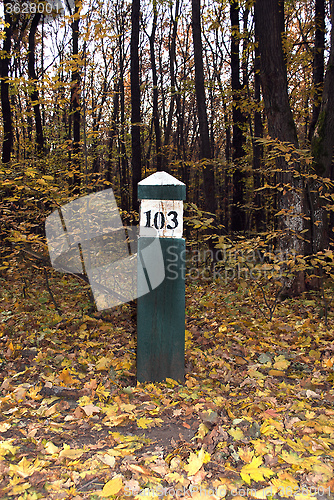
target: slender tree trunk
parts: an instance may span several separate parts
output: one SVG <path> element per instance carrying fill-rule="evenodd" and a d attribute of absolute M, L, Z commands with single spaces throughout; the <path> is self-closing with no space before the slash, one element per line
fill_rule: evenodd
<path fill-rule="evenodd" d="M 314 94 L 312 112 L 312 116 L 309 133 L 309 139 L 312 140 L 316 124 L 319 116 L 321 103 L 321 97 L 323 88 L 324 74 L 324 59 L 325 37 L 325 0 L 315 0 L 315 31 L 314 46 L 313 69 L 313 78 Z"/>
<path fill-rule="evenodd" d="M 160 122 L 159 118 L 158 99 L 158 84 L 156 64 L 155 57 L 155 36 L 157 24 L 157 9 L 156 0 L 153 0 L 153 8 L 154 12 L 153 17 L 152 30 L 151 34 L 149 38 L 150 46 L 150 54 L 152 74 L 153 86 L 153 119 L 155 135 L 156 145 L 156 167 L 158 171 L 162 170 L 161 138 Z"/>
<path fill-rule="evenodd" d="M 239 30 L 239 0 L 231 0 L 230 5 L 230 16 L 232 32 L 231 39 L 231 82 L 233 103 L 232 114 L 233 126 L 232 149 L 232 158 L 234 163 L 233 184 L 233 199 L 231 219 L 232 231 L 245 231 L 245 211 L 243 207 L 244 203 L 245 176 L 238 163 L 245 154 L 243 146 L 245 141 L 243 129 L 246 119 L 240 108 L 242 98 L 241 94 L 242 88 L 240 81 L 240 67 L 239 44 L 240 33 Z"/>
<path fill-rule="evenodd" d="M 165 131 L 164 138 L 164 142 L 165 150 L 169 143 L 171 133 L 173 116 L 174 110 L 174 104 L 177 99 L 176 92 L 176 78 L 175 74 L 176 54 L 176 42 L 177 30 L 179 11 L 179 0 L 176 0 L 175 5 L 175 14 L 173 19 L 171 6 L 171 14 L 172 32 L 170 41 L 169 46 L 169 64 L 170 72 L 171 94 L 170 105 L 168 114 L 167 125 Z M 166 150 L 163 159 L 163 165 L 165 169 Z M 178 106 L 179 104 L 179 98 L 178 100 Z"/>
<path fill-rule="evenodd" d="M 35 67 L 35 37 L 38 25 L 40 20 L 42 16 L 40 13 L 36 13 L 33 17 L 29 33 L 29 42 L 28 65 L 28 71 L 30 82 L 32 89 L 30 93 L 31 104 L 33 108 L 34 112 L 36 132 L 36 149 L 38 154 L 41 155 L 44 150 L 44 139 L 42 122 L 40 110 L 39 97 L 39 93 L 37 87 L 37 77 Z"/>
<path fill-rule="evenodd" d="M 137 186 L 141 179 L 141 138 L 140 127 L 141 121 L 140 98 L 140 78 L 139 55 L 139 40 L 140 18 L 140 0 L 132 0 L 132 4 L 131 21 L 132 25 L 131 36 L 131 132 L 132 154 L 132 209 L 137 212 L 138 210 Z"/>
<path fill-rule="evenodd" d="M 114 141 L 117 136 L 117 131 L 119 108 L 119 91 L 120 83 L 118 82 L 115 86 L 114 92 L 113 105 L 113 111 L 111 123 L 111 126 L 108 132 L 108 156 L 106 174 L 106 188 L 110 186 L 111 181 L 112 183 L 112 175 L 113 155 L 113 151 Z"/>
<path fill-rule="evenodd" d="M 125 99 L 124 76 L 124 61 L 125 57 L 124 44 L 124 17 L 122 17 L 122 23 L 120 37 L 120 77 L 119 82 L 120 104 L 120 141 L 120 147 L 121 163 L 120 167 L 121 177 L 120 175 L 121 203 L 122 209 L 126 211 L 130 210 L 129 199 L 129 184 L 127 163 L 128 164 L 126 148 L 125 116 Z"/>
<path fill-rule="evenodd" d="M 72 72 L 71 91 L 70 122 L 73 135 L 73 149 L 72 168 L 75 167 L 73 178 L 73 186 L 77 192 L 80 186 L 80 117 L 80 82 L 79 57 L 79 24 L 80 20 L 79 13 L 79 6 L 77 1 L 75 2 L 74 17 L 71 25 L 72 33 L 72 55 L 74 68 Z"/>
<path fill-rule="evenodd" d="M 201 158 L 206 161 L 203 168 L 204 178 L 205 206 L 207 211 L 213 214 L 216 212 L 216 197 L 215 188 L 214 167 L 211 161 L 212 157 L 211 145 L 210 141 L 205 93 L 204 79 L 203 56 L 201 33 L 200 14 L 200 0 L 192 0 L 192 20 L 193 40 L 194 50 L 195 72 L 195 79 L 196 95 L 201 147 Z"/>
<path fill-rule="evenodd" d="M 282 2 L 278 0 L 257 0 L 255 4 L 255 26 L 258 39 L 261 64 L 261 78 L 262 90 L 268 123 L 268 132 L 271 137 L 280 141 L 291 143 L 298 148 L 297 134 L 288 96 L 287 73 L 282 42 Z M 301 182 L 294 179 L 293 170 L 296 166 L 289 166 L 284 157 L 280 157 L 276 163 L 279 170 L 278 180 L 282 188 L 279 199 L 279 210 L 285 213 L 280 216 L 280 228 L 283 234 L 279 239 L 279 249 L 282 256 L 288 258 L 295 254 L 304 254 L 304 244 L 300 234 L 304 227 L 302 215 L 305 213 Z M 302 292 L 305 288 L 304 273 L 298 272 L 294 279 L 284 279 L 285 294 L 292 295 Z"/>
<path fill-rule="evenodd" d="M 10 0 L 4 0 L 5 22 L 3 44 L 3 55 L 0 59 L 0 69 L 1 81 L 0 85 L 1 95 L 1 100 L 3 123 L 4 133 L 2 149 L 2 162 L 7 164 L 10 160 L 13 147 L 13 129 L 12 118 L 9 94 L 9 84 L 8 80 L 9 74 L 9 68 L 12 32 L 12 22 L 11 15 L 7 13 L 6 8 L 7 5 L 12 5 Z"/>
<path fill-rule="evenodd" d="M 256 141 L 257 138 L 261 138 L 263 135 L 263 127 L 261 110 L 257 109 L 254 113 L 254 129 L 253 152 L 253 166 L 254 188 L 258 189 L 262 187 L 262 175 L 260 171 L 262 165 L 263 149 L 262 145 L 258 144 Z M 260 69 L 260 56 L 257 44 L 254 53 L 254 100 L 258 107 L 260 106 L 261 94 Z M 262 196 L 259 192 L 255 192 L 254 200 L 255 206 L 255 222 L 257 233 L 264 229 L 264 224 L 265 216 Z"/>
<path fill-rule="evenodd" d="M 80 78 L 79 65 L 75 64 L 75 69 L 72 74 L 72 84 L 71 99 L 73 115 L 73 132 L 74 150 L 75 154 L 79 152 L 80 144 Z M 72 27 L 73 39 L 73 55 L 75 59 L 78 59 L 79 53 L 79 17 L 73 21 Z M 77 5 L 75 9 L 75 14 L 78 14 L 79 10 Z"/>

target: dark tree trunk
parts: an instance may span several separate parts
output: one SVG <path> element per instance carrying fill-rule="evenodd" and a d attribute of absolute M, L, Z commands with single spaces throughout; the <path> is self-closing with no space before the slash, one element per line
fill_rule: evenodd
<path fill-rule="evenodd" d="M 153 0 L 153 5 L 154 13 L 153 17 L 152 30 L 151 34 L 149 38 L 150 46 L 150 53 L 152 74 L 153 86 L 153 119 L 155 135 L 156 145 L 156 167 L 158 171 L 162 170 L 161 138 L 160 122 L 159 118 L 158 101 L 158 85 L 157 72 L 155 58 L 155 35 L 157 24 L 157 11 L 156 0 Z"/>
<path fill-rule="evenodd" d="M 192 26 L 194 51 L 195 73 L 195 82 L 196 92 L 197 110 L 199 125 L 201 148 L 201 158 L 206 161 L 204 165 L 204 183 L 205 205 L 207 211 L 215 215 L 216 208 L 216 199 L 215 186 L 214 167 L 211 161 L 212 157 L 211 144 L 209 134 L 204 81 L 203 55 L 201 34 L 200 13 L 200 0 L 192 0 Z"/>
<path fill-rule="evenodd" d="M 126 146 L 125 117 L 125 100 L 124 77 L 124 62 L 125 58 L 124 41 L 124 16 L 122 16 L 122 21 L 119 40 L 120 44 L 120 76 L 119 83 L 120 105 L 120 134 L 119 138 L 120 142 L 120 178 L 121 200 L 121 206 L 123 210 L 128 211 L 130 208 L 129 201 L 129 180 L 127 164 L 128 165 Z"/>
<path fill-rule="evenodd" d="M 3 50 L 4 54 L 0 59 L 0 67 L 1 81 L 0 85 L 1 95 L 1 100 L 3 123 L 4 133 L 2 149 L 2 162 L 7 164 L 10 160 L 13 147 L 13 129 L 12 118 L 9 94 L 9 84 L 8 80 L 12 32 L 12 20 L 10 15 L 6 11 L 6 6 L 13 4 L 8 0 L 4 0 L 5 21 L 6 25 L 4 29 Z"/>
<path fill-rule="evenodd" d="M 334 145 L 334 91 L 333 93 L 334 85 L 334 0 L 331 0 L 330 4 L 331 10 L 331 24 L 330 53 L 324 81 L 321 105 L 319 114 L 312 141 L 312 151 L 314 158 L 314 165 L 317 175 L 328 178 L 332 178 L 332 172 Z M 311 197 L 310 207 L 312 226 L 312 232 L 313 252 L 317 252 L 327 247 L 329 243 L 329 238 L 328 215 L 319 198 L 318 191 L 318 183 L 310 190 L 314 193 Z"/>
<path fill-rule="evenodd" d="M 281 30 L 282 26 L 281 13 L 278 0 L 257 0 L 255 4 L 256 25 L 256 29 L 259 46 L 261 69 L 261 82 L 265 108 L 268 121 L 268 130 L 271 137 L 276 138 L 282 141 L 286 141 L 298 146 L 298 142 L 296 129 L 288 97 L 287 82 L 287 74 L 281 38 L 282 34 Z"/>
<path fill-rule="evenodd" d="M 169 151 L 166 149 L 169 143 L 172 127 L 172 123 L 174 111 L 174 107 L 175 101 L 179 103 L 178 95 L 177 97 L 176 92 L 176 79 L 175 75 L 176 53 L 176 42 L 177 30 L 179 11 L 179 0 L 176 0 L 175 5 L 175 14 L 174 19 L 172 13 L 172 6 L 170 7 L 171 13 L 171 19 L 172 31 L 169 42 L 169 65 L 170 71 L 171 93 L 170 104 L 166 128 L 165 127 L 164 142 L 163 169 L 168 171 L 168 161 Z"/>
<path fill-rule="evenodd" d="M 321 103 L 321 97 L 324 78 L 324 59 L 325 37 L 325 0 L 315 0 L 315 32 L 314 45 L 313 68 L 313 78 L 314 94 L 312 110 L 312 116 L 309 133 L 309 139 L 312 140 L 315 128 L 319 115 Z"/>
<path fill-rule="evenodd" d="M 259 45 L 261 68 L 261 78 L 262 90 L 268 123 L 268 131 L 271 138 L 291 143 L 298 148 L 297 134 L 288 96 L 287 73 L 282 41 L 282 2 L 278 0 L 256 0 L 255 7 L 255 27 Z M 293 178 L 293 170 L 296 166 L 289 166 L 284 157 L 280 157 L 277 162 L 278 171 L 278 180 L 282 188 L 279 198 L 279 209 L 286 214 L 280 216 L 280 227 L 282 234 L 278 243 L 280 252 L 286 259 L 294 254 L 304 254 L 304 243 L 299 236 L 304 227 L 303 219 L 304 207 L 301 182 Z M 284 282 L 286 295 L 298 294 L 305 289 L 304 273 L 298 272 L 294 279 L 285 279 Z"/>
<path fill-rule="evenodd" d="M 71 91 L 70 122 L 71 127 L 73 134 L 73 149 L 72 168 L 74 168 L 73 179 L 73 186 L 77 192 L 80 186 L 80 107 L 80 74 L 78 56 L 79 58 L 79 22 L 80 22 L 78 1 L 75 2 L 74 17 L 71 25 L 72 33 L 72 53 L 74 68 L 72 72 Z"/>
<path fill-rule="evenodd" d="M 232 231 L 245 231 L 245 210 L 243 209 L 244 201 L 244 192 L 245 176 L 237 162 L 245 155 L 243 146 L 245 141 L 242 128 L 246 121 L 246 119 L 241 110 L 240 105 L 242 100 L 241 91 L 242 87 L 240 81 L 240 67 L 239 44 L 239 4 L 238 0 L 231 0 L 230 7 L 230 16 L 232 32 L 231 41 L 231 82 L 233 103 L 232 114 L 233 126 L 232 149 L 232 159 L 234 163 L 233 184 L 233 198 L 231 220 Z"/>
<path fill-rule="evenodd" d="M 72 51 L 74 63 L 74 69 L 72 73 L 71 98 L 71 108 L 73 128 L 73 151 L 74 155 L 78 155 L 80 151 L 80 74 L 78 61 L 79 53 L 79 24 L 80 20 L 79 15 L 79 8 L 77 4 L 75 5 L 74 14 L 75 18 L 72 23 Z"/>
<path fill-rule="evenodd" d="M 40 13 L 36 13 L 33 17 L 29 33 L 29 42 L 28 65 L 28 71 L 31 87 L 32 89 L 30 93 L 31 104 L 33 108 L 34 112 L 36 132 L 36 149 L 38 154 L 41 155 L 44 150 L 44 139 L 42 123 L 39 100 L 39 95 L 36 83 L 37 81 L 37 77 L 35 67 L 35 36 L 39 22 L 42 16 Z"/>
<path fill-rule="evenodd" d="M 254 114 L 254 129 L 253 152 L 253 156 L 254 186 L 255 190 L 261 188 L 263 183 L 261 171 L 263 152 L 263 146 L 255 141 L 263 136 L 263 126 L 261 110 L 257 109 Z M 260 106 L 261 95 L 260 72 L 260 56 L 257 44 L 254 53 L 254 100 L 257 105 Z M 263 199 L 260 192 L 256 191 L 254 196 L 255 210 L 255 224 L 257 232 L 264 230 L 264 218 L 265 220 L 264 212 Z"/>
<path fill-rule="evenodd" d="M 132 25 L 131 36 L 131 132 L 132 154 L 132 209 L 137 212 L 139 208 L 138 203 L 137 186 L 141 179 L 141 135 L 140 131 L 141 121 L 140 98 L 140 78 L 139 55 L 139 40 L 140 18 L 140 0 L 132 0 L 131 25 Z"/>
<path fill-rule="evenodd" d="M 116 83 L 114 91 L 113 106 L 113 111 L 110 128 L 108 132 L 108 156 L 106 174 L 106 188 L 110 187 L 110 183 L 112 182 L 112 177 L 113 155 L 113 151 L 114 141 L 117 136 L 117 131 L 119 108 L 119 93 L 120 83 Z"/>

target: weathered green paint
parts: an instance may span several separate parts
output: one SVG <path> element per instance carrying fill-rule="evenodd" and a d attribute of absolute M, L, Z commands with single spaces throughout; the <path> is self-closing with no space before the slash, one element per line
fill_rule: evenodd
<path fill-rule="evenodd" d="M 138 184 L 138 199 L 171 200 L 186 200 L 186 187 L 184 184 L 170 185 L 142 185 Z"/>
<path fill-rule="evenodd" d="M 180 238 L 159 238 L 164 259 L 165 269 L 165 279 L 157 288 L 141 296 L 139 273 L 138 278 L 137 321 L 137 378 L 138 382 L 153 381 L 162 381 L 169 377 L 182 382 L 184 377 L 185 327 L 185 240 Z M 138 241 L 138 259 L 140 259 L 140 253 L 142 249 L 148 246 L 153 239 L 142 237 Z"/>

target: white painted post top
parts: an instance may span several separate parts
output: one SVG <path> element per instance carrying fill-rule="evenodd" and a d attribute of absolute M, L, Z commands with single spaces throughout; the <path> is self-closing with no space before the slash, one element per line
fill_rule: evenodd
<path fill-rule="evenodd" d="M 158 237 L 182 238 L 183 228 L 183 201 L 186 195 L 186 188 L 185 184 L 166 172 L 160 171 L 155 173 L 138 183 L 138 197 L 141 201 L 140 206 L 140 234 L 145 234 L 145 228 L 154 228 L 157 232 Z"/>
<path fill-rule="evenodd" d="M 138 183 L 138 199 L 172 200 L 184 200 L 186 196 L 186 188 L 185 184 L 166 172 L 160 171 L 149 176 Z"/>
<path fill-rule="evenodd" d="M 159 171 L 147 177 L 138 183 L 140 185 L 184 185 L 184 183 L 183 183 L 168 173 L 164 171 Z"/>

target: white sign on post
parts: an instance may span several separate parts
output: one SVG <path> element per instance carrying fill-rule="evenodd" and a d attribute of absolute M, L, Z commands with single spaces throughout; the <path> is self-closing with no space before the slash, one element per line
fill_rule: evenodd
<path fill-rule="evenodd" d="M 154 228 L 157 232 L 157 237 L 174 238 L 182 238 L 183 230 L 183 201 L 179 200 L 154 200 L 142 199 L 140 207 L 140 236 L 145 236 L 145 228 Z"/>

